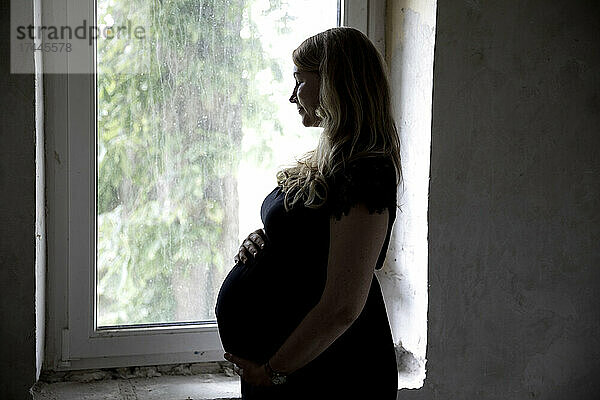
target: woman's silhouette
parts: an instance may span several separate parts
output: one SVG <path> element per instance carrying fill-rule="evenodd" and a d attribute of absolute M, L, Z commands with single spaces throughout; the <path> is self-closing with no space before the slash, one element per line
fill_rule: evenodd
<path fill-rule="evenodd" d="M 396 215 L 396 190 L 401 178 L 399 142 L 391 111 L 389 86 L 382 57 L 364 34 L 353 28 L 334 28 L 308 38 L 293 53 L 295 85 L 289 101 L 296 105 L 304 125 L 324 127 L 317 147 L 303 156 L 294 166 L 277 172 L 278 185 L 264 200 L 260 211 L 264 228 L 251 233 L 241 246 L 234 266 L 221 287 L 216 309 L 222 343 L 242 380 L 243 399 L 299 399 L 340 398 L 396 399 L 397 373 L 394 346 L 379 283 L 373 271 L 382 267 Z"/>

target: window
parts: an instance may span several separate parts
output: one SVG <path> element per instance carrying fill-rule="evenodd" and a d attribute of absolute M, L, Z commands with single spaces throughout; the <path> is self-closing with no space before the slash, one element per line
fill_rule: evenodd
<path fill-rule="evenodd" d="M 74 39 L 71 51 L 45 55 L 44 66 L 47 73 L 58 72 L 45 77 L 47 144 L 49 164 L 48 176 L 49 318 L 48 351 L 53 369 L 74 369 L 222 360 L 222 352 L 213 315 L 215 295 L 231 264 L 240 240 L 261 225 L 259 214 L 261 200 L 275 185 L 274 171 L 313 146 L 318 132 L 300 128 L 293 108 L 286 103 L 292 88 L 290 52 L 307 36 L 342 22 L 366 31 L 383 50 L 383 2 L 316 0 L 297 2 L 256 0 L 222 1 L 54 0 L 44 3 L 43 26 L 72 27 Z"/>

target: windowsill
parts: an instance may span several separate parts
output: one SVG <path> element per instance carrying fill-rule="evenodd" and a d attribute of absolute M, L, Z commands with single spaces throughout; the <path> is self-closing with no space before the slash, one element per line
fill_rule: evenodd
<path fill-rule="evenodd" d="M 240 378 L 233 371 L 233 365 L 228 362 L 212 362 L 210 363 L 175 364 L 166 365 L 55 372 L 51 371 L 43 371 L 40 379 L 31 390 L 33 400 L 103 400 L 107 399 L 118 400 L 241 400 Z M 398 388 L 417 389 L 422 387 L 424 377 L 418 373 L 421 369 L 411 353 L 405 350 L 396 356 L 401 360 Z"/>
<path fill-rule="evenodd" d="M 241 399 L 239 377 L 223 373 L 206 374 L 183 376 L 166 375 L 147 378 L 126 378 L 102 380 L 93 380 L 89 382 L 59 382 L 53 383 L 37 382 L 32 391 L 34 400 L 48 400 L 52 399 L 75 400 L 83 399 L 90 400 L 112 399 L 119 400 L 176 400 L 189 399 L 198 400 L 219 399 L 223 400 Z"/>

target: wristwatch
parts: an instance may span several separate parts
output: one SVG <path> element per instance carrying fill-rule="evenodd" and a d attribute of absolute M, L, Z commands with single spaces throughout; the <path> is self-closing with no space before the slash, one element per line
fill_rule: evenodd
<path fill-rule="evenodd" d="M 271 381 L 274 385 L 278 385 L 285 384 L 287 381 L 287 376 L 283 374 L 276 372 L 271 368 L 269 360 L 265 365 L 265 369 Z"/>

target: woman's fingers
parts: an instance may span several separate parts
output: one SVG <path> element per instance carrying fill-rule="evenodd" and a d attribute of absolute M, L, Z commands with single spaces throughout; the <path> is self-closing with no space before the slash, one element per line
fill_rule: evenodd
<path fill-rule="evenodd" d="M 246 263 L 248 261 L 248 257 L 250 256 L 243 244 L 242 244 L 239 249 L 238 253 L 234 258 L 234 260 L 236 263 L 240 261 L 240 260 L 244 263 Z"/>
<path fill-rule="evenodd" d="M 235 364 L 234 363 L 233 369 L 236 374 L 243 378 L 243 369 Z"/>
<path fill-rule="evenodd" d="M 225 353 L 224 356 L 225 359 L 235 364 L 239 367 L 243 369 L 248 367 L 250 366 L 250 362 L 240 357 L 234 356 L 235 355 L 229 353 Z"/>
<path fill-rule="evenodd" d="M 266 243 L 264 238 L 265 236 L 263 229 L 258 229 L 250 234 L 249 237 L 252 241 L 262 249 L 265 247 Z"/>
<path fill-rule="evenodd" d="M 259 251 L 265 248 L 266 243 L 264 237 L 263 239 L 264 233 L 263 229 L 258 229 L 248 235 L 247 239 L 245 239 L 242 245 L 241 251 L 245 249 L 247 253 L 255 257 L 257 256 Z"/>
<path fill-rule="evenodd" d="M 256 244 L 250 239 L 246 239 L 243 243 L 243 245 L 249 254 L 250 253 L 255 258 L 258 252 L 258 248 Z"/>
<path fill-rule="evenodd" d="M 242 364 L 241 359 L 238 358 L 229 353 L 225 353 L 224 356 L 225 359 L 233 363 L 233 369 L 236 374 L 243 378 L 243 368 Z"/>
<path fill-rule="evenodd" d="M 239 249 L 238 254 L 234 258 L 234 262 L 237 263 L 241 260 L 243 263 L 247 263 L 249 256 L 256 257 L 260 250 L 264 249 L 266 245 L 265 234 L 262 228 L 250 233 L 250 234 L 243 242 Z"/>

